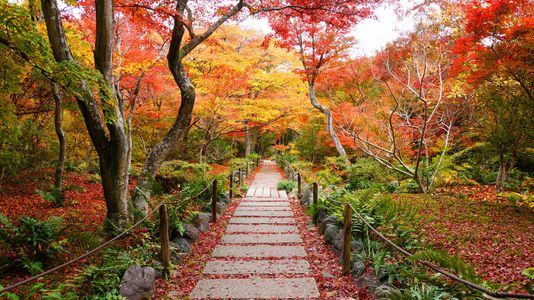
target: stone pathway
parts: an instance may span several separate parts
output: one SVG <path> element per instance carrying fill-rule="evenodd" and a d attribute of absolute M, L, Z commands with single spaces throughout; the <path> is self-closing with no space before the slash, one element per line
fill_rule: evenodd
<path fill-rule="evenodd" d="M 239 299 L 263 298 L 276 299 L 291 299 L 320 297 L 315 280 L 310 274 L 310 266 L 306 259 L 307 255 L 290 208 L 287 194 L 283 191 L 277 191 L 276 186 L 281 177 L 274 162 L 264 161 L 262 168 L 256 176 L 245 197 L 239 205 L 230 221 L 225 234 L 212 253 L 212 258 L 207 264 L 203 272 L 203 278 L 197 283 L 190 296 L 195 299 L 218 299 L 222 298 Z"/>

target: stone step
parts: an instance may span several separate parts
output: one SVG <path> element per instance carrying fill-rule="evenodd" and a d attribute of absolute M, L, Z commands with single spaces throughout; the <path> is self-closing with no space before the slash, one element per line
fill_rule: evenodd
<path fill-rule="evenodd" d="M 238 207 L 289 207 L 289 202 L 268 202 L 250 201 L 242 201 L 239 205 Z"/>
<path fill-rule="evenodd" d="M 271 257 L 305 257 L 306 255 L 305 249 L 301 246 L 291 246 L 257 245 L 251 246 L 217 245 L 213 251 L 212 257 L 239 257 L 243 258 L 248 257 L 248 258 Z"/>
<path fill-rule="evenodd" d="M 294 224 L 296 223 L 293 218 L 287 217 L 275 217 L 271 218 L 267 217 L 234 217 L 230 219 L 229 223 L 232 224 Z"/>
<path fill-rule="evenodd" d="M 237 211 L 290 211 L 292 210 L 288 207 L 272 206 L 261 207 L 259 206 L 250 207 L 252 206 L 243 206 L 239 205 L 236 210 Z"/>
<path fill-rule="evenodd" d="M 276 197 L 272 197 L 264 198 L 253 196 L 255 197 L 247 197 L 243 198 L 243 201 L 254 202 L 283 202 L 287 203 L 288 201 L 289 200 L 280 198 Z"/>
<path fill-rule="evenodd" d="M 264 217 L 292 217 L 294 212 L 290 211 L 234 211 L 234 216 L 242 217 L 246 216 L 255 217 L 253 216 Z"/>
<path fill-rule="evenodd" d="M 259 244 L 257 243 L 266 244 L 291 243 L 301 243 L 303 242 L 299 234 L 229 234 L 227 235 L 223 235 L 221 241 L 222 244 Z"/>
<path fill-rule="evenodd" d="M 241 261 L 209 261 L 206 266 L 203 272 L 205 274 L 216 274 L 220 275 L 241 274 L 249 274 L 253 275 L 262 274 L 304 274 L 309 272 L 310 264 L 305 260 L 289 260 L 286 259 L 282 260 L 263 260 Z"/>
<path fill-rule="evenodd" d="M 232 299 L 269 298 L 287 299 L 304 298 L 310 298 L 319 297 L 319 293 L 314 278 L 251 278 L 249 279 L 203 279 L 198 282 L 191 295 L 192 298 L 228 298 Z"/>
<path fill-rule="evenodd" d="M 259 233 L 287 233 L 289 232 L 298 233 L 298 229 L 296 226 L 292 225 L 261 224 L 257 225 L 250 225 L 228 224 L 226 231 L 228 233 L 242 232 Z"/>

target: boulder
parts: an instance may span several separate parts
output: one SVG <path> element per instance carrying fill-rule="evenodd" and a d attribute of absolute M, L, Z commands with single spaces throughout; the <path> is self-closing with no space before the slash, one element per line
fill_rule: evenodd
<path fill-rule="evenodd" d="M 338 234 L 339 230 L 337 226 L 332 224 L 330 224 L 326 226 L 325 234 L 324 235 L 324 239 L 327 244 L 332 244 L 335 236 Z"/>
<path fill-rule="evenodd" d="M 322 207 L 320 207 L 315 215 L 313 219 L 314 223 L 315 224 L 319 224 L 328 216 L 326 208 Z"/>
<path fill-rule="evenodd" d="M 352 240 L 350 244 L 351 244 L 351 251 L 354 253 L 361 254 L 364 250 L 364 243 L 360 240 Z"/>
<path fill-rule="evenodd" d="M 119 286 L 120 295 L 130 300 L 134 300 L 149 299 L 153 296 L 155 288 L 155 281 L 156 273 L 153 267 L 142 267 L 138 265 L 131 265 L 126 271 L 123 277 Z"/>
<path fill-rule="evenodd" d="M 190 241 L 195 241 L 198 239 L 200 232 L 197 228 L 190 224 L 183 224 L 184 232 L 182 235 L 182 236 Z"/>
<path fill-rule="evenodd" d="M 223 212 L 226 208 L 227 207 L 225 203 L 221 202 L 217 202 L 216 207 L 217 213 L 219 214 Z"/>
<path fill-rule="evenodd" d="M 366 266 L 364 262 L 360 261 L 357 261 L 353 263 L 352 268 L 352 275 L 356 277 L 359 276 L 364 273 Z"/>
<path fill-rule="evenodd" d="M 391 294 L 394 290 L 393 288 L 386 284 L 383 284 L 375 288 L 374 294 L 378 297 L 383 297 L 390 298 L 387 296 L 391 296 Z"/>
<path fill-rule="evenodd" d="M 229 193 L 227 192 L 225 192 L 223 196 L 219 197 L 218 202 L 224 202 L 222 203 L 229 204 L 231 202 L 229 197 Z"/>
<path fill-rule="evenodd" d="M 324 235 L 327 225 L 332 224 L 337 224 L 339 221 L 337 216 L 333 214 L 324 219 L 320 224 L 319 227 L 319 233 Z"/>
<path fill-rule="evenodd" d="M 334 237 L 332 241 L 332 246 L 333 244 L 334 249 L 337 253 L 341 253 L 343 248 L 344 239 L 344 235 L 343 230 L 340 230 Z"/>
<path fill-rule="evenodd" d="M 209 231 L 210 227 L 210 223 L 211 217 L 209 214 L 205 213 L 199 213 L 192 219 L 193 223 L 200 231 L 204 232 Z"/>
<path fill-rule="evenodd" d="M 191 253 L 192 249 L 190 244 L 188 240 L 184 238 L 176 238 L 170 242 L 171 246 L 175 248 L 178 253 L 184 253 L 188 254 Z"/>
<path fill-rule="evenodd" d="M 310 203 L 313 197 L 313 193 L 311 185 L 305 185 L 301 193 L 300 202 L 301 205 L 308 205 L 308 203 Z"/>

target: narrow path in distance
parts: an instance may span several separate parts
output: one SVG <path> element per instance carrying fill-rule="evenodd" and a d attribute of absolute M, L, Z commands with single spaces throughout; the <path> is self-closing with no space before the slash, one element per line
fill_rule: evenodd
<path fill-rule="evenodd" d="M 200 299 L 223 298 L 313 298 L 320 297 L 315 278 L 311 276 L 310 266 L 305 249 L 290 206 L 287 194 L 283 191 L 277 191 L 276 186 L 282 178 L 275 163 L 271 161 L 264 161 L 263 165 L 250 187 L 245 198 L 241 202 L 234 213 L 219 244 L 215 248 L 209 261 L 203 271 L 203 277 L 196 285 L 191 294 L 191 298 Z"/>

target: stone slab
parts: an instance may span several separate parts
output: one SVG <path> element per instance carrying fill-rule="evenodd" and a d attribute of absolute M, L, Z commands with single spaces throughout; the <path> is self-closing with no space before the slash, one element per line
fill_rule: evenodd
<path fill-rule="evenodd" d="M 256 188 L 250 187 L 252 188 L 249 188 L 247 192 L 246 197 L 250 197 L 254 196 L 255 192 L 256 192 Z"/>
<path fill-rule="evenodd" d="M 241 261 L 209 261 L 205 267 L 203 274 L 210 274 L 227 275 L 232 274 L 249 274 L 253 275 L 260 274 L 304 274 L 309 272 L 310 264 L 305 260 L 290 260 L 284 259 L 282 260 L 263 260 Z"/>
<path fill-rule="evenodd" d="M 292 210 L 288 207 L 272 206 L 263 207 L 259 206 L 252 207 L 248 206 L 243 206 L 239 205 L 236 210 L 237 211 L 290 211 Z"/>
<path fill-rule="evenodd" d="M 218 298 L 243 299 L 258 298 L 262 299 L 269 298 L 281 299 L 310 298 L 319 297 L 319 292 L 314 278 L 280 278 L 269 279 L 252 278 L 248 279 L 201 279 L 191 294 L 191 298 Z"/>
<path fill-rule="evenodd" d="M 290 211 L 234 211 L 234 216 L 242 217 L 247 216 L 256 217 L 254 216 L 261 217 L 292 217 L 294 212 Z"/>
<path fill-rule="evenodd" d="M 259 245 L 247 246 L 221 245 L 217 245 L 213 251 L 212 257 L 236 257 L 247 258 L 270 257 L 305 257 L 306 255 L 305 249 L 301 246 L 289 246 Z"/>
<path fill-rule="evenodd" d="M 228 234 L 222 236 L 221 243 L 224 244 L 267 244 L 290 243 L 301 243 L 303 242 L 299 234 Z"/>
<path fill-rule="evenodd" d="M 293 225 L 284 225 L 268 224 L 250 225 L 228 224 L 226 231 L 228 233 L 242 232 L 249 233 L 247 232 L 254 233 L 282 233 L 291 232 L 298 233 L 298 228 Z"/>
<path fill-rule="evenodd" d="M 248 197 L 244 198 L 244 201 L 257 202 L 286 202 L 287 204 L 287 200 L 286 200 L 279 198 L 267 197 L 269 198 L 253 197 Z"/>
<path fill-rule="evenodd" d="M 255 206 L 263 207 L 289 207 L 289 202 L 280 202 L 282 201 L 274 202 L 268 202 L 250 201 L 242 201 L 239 205 L 238 207 L 257 207 Z"/>
<path fill-rule="evenodd" d="M 262 197 L 266 198 L 270 197 L 271 193 L 270 192 L 270 188 L 265 188 L 265 187 L 263 188 Z"/>
<path fill-rule="evenodd" d="M 296 223 L 294 219 L 290 217 L 278 217 L 274 218 L 264 217 L 234 217 L 232 218 L 231 218 L 229 223 L 232 224 L 294 224 Z"/>
<path fill-rule="evenodd" d="M 279 192 L 278 190 L 279 196 L 280 198 L 286 200 L 288 200 L 288 196 L 286 191 L 284 190 L 280 190 Z"/>

